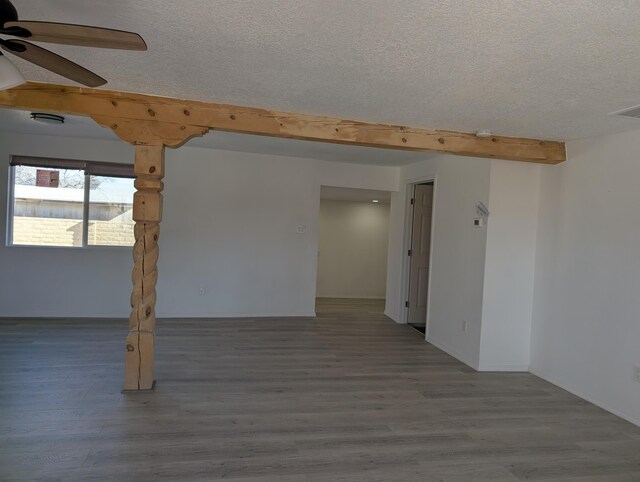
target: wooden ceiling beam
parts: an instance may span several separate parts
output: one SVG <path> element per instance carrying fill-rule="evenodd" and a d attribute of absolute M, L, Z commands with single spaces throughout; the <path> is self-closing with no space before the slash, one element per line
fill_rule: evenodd
<path fill-rule="evenodd" d="M 472 133 L 444 131 L 370 123 L 233 105 L 184 100 L 148 95 L 43 83 L 29 82 L 21 86 L 0 92 L 0 107 L 62 113 L 92 117 L 105 125 L 104 119 L 122 120 L 173 124 L 178 129 L 196 132 L 205 132 L 210 129 L 259 135 L 372 147 L 419 151 L 428 151 L 475 157 L 481 157 L 550 164 L 556 164 L 566 160 L 564 142 L 535 139 L 495 136 L 480 138 Z"/>

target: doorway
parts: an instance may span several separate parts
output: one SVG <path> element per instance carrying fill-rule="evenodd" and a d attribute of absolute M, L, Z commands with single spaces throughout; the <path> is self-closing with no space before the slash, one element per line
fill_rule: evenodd
<path fill-rule="evenodd" d="M 434 190 L 434 181 L 410 185 L 410 197 L 411 217 L 408 255 L 409 259 L 408 294 L 405 305 L 407 309 L 407 324 L 426 335 L 429 294 L 431 255 L 431 243 Z"/>
<path fill-rule="evenodd" d="M 384 310 L 386 294 L 387 262 L 391 192 L 337 187 L 321 186 L 318 231 L 318 247 L 316 293 L 316 313 L 332 312 L 381 314 Z"/>

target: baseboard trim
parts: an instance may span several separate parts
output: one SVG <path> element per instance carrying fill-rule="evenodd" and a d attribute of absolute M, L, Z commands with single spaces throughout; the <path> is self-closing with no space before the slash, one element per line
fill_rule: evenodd
<path fill-rule="evenodd" d="M 434 346 L 439 349 L 450 355 L 477 371 L 478 371 L 478 367 L 476 363 L 472 363 L 467 360 L 455 350 L 444 343 L 433 339 L 434 338 L 428 335 L 426 341 Z"/>
<path fill-rule="evenodd" d="M 88 320 L 117 321 L 126 321 L 130 318 L 127 316 L 99 315 L 92 314 L 94 315 L 80 316 L 79 315 L 63 316 L 27 315 L 21 314 L 22 315 L 0 316 L 0 322 L 21 321 L 23 322 L 28 321 L 42 321 L 46 320 L 63 321 L 69 321 L 80 322 Z"/>
<path fill-rule="evenodd" d="M 317 294 L 316 299 L 346 299 L 350 300 L 355 299 L 372 300 L 376 300 L 383 301 L 387 299 L 383 296 L 384 297 L 376 296 L 344 296 L 342 295 L 338 296 L 334 296 L 318 295 Z"/>
<path fill-rule="evenodd" d="M 241 318 L 312 318 L 316 317 L 316 312 L 301 312 L 299 313 L 231 313 L 201 314 L 170 314 L 162 313 L 157 315 L 157 319 L 218 319 Z"/>
<path fill-rule="evenodd" d="M 529 365 L 481 365 L 478 367 L 478 371 L 483 372 L 529 372 Z"/>
<path fill-rule="evenodd" d="M 607 404 L 602 403 L 591 397 L 586 395 L 579 390 L 576 390 L 563 383 L 561 383 L 551 376 L 549 376 L 535 369 L 530 367 L 529 371 L 534 375 L 568 392 L 613 414 L 635 425 L 640 427 L 640 418 L 631 415 L 625 414 L 615 409 L 608 407 Z"/>
<path fill-rule="evenodd" d="M 189 314 L 181 315 L 161 313 L 156 316 L 157 320 L 190 319 L 218 319 L 241 318 L 316 318 L 316 312 L 303 312 L 301 313 L 273 314 L 258 313 L 258 314 L 253 313 L 211 314 Z M 94 320 L 117 321 L 127 320 L 129 317 L 115 317 L 111 315 L 97 315 L 77 316 L 79 315 L 63 316 L 23 315 L 14 315 L 12 316 L 0 316 L 0 321 L 9 321 L 13 320 L 28 321 L 57 320 L 73 321 Z"/>
<path fill-rule="evenodd" d="M 406 322 L 395 318 L 397 317 L 389 312 L 390 311 L 385 310 L 384 313 L 385 317 L 386 316 L 398 324 L 406 324 Z"/>

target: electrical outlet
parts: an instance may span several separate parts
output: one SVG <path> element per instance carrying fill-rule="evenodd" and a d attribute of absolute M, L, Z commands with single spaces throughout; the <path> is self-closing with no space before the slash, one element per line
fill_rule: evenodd
<path fill-rule="evenodd" d="M 206 290 L 207 291 L 205 286 L 200 286 L 199 291 L 199 295 L 201 295 L 201 296 L 206 294 Z"/>
<path fill-rule="evenodd" d="M 462 331 L 466 333 L 468 329 L 468 322 L 465 320 L 463 320 L 462 325 Z"/>
<path fill-rule="evenodd" d="M 634 379 L 635 381 L 640 383 L 640 366 L 634 366 Z"/>

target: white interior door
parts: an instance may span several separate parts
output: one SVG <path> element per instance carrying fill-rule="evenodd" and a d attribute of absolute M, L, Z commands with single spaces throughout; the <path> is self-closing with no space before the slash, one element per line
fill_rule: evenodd
<path fill-rule="evenodd" d="M 410 257 L 410 268 L 408 310 L 408 323 L 421 326 L 426 325 L 426 312 L 428 297 L 428 289 L 431 231 L 433 196 L 433 185 L 421 184 L 415 186 L 413 201 L 413 209 Z"/>

